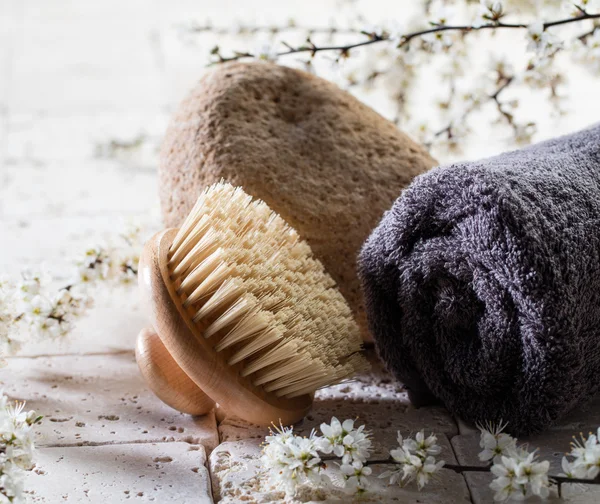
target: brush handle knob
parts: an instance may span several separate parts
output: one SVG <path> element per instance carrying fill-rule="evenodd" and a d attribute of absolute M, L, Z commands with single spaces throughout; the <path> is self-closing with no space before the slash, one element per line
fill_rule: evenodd
<path fill-rule="evenodd" d="M 179 405 L 201 411 L 192 406 L 197 399 L 200 406 L 209 404 L 205 397 L 212 401 L 209 410 L 217 403 L 228 413 L 258 425 L 267 426 L 273 423 L 292 424 L 302 419 L 310 409 L 314 398 L 311 393 L 289 399 L 270 394 L 262 388 L 253 385 L 251 378 L 241 374 L 243 362 L 230 365 L 225 354 L 217 352 L 214 347 L 215 343 L 204 336 L 203 329 L 192 322 L 192 314 L 183 304 L 172 281 L 168 268 L 168 251 L 178 229 L 169 229 L 158 233 L 147 242 L 140 257 L 138 279 L 142 294 L 156 337 L 150 335 L 148 331 L 143 331 L 138 342 L 138 361 L 144 375 L 150 386 L 164 402 L 183 412 L 188 412 Z"/>
<path fill-rule="evenodd" d="M 136 350 L 136 359 L 141 372 L 150 388 L 164 403 L 181 412 L 193 415 L 204 415 L 211 411 L 216 403 L 200 389 L 181 368 L 171 356 L 153 328 L 143 328 L 137 337 Z"/>

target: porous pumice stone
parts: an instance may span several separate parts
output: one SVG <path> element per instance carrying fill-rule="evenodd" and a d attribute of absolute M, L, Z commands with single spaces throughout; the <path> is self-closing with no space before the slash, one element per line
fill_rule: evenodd
<path fill-rule="evenodd" d="M 159 172 L 161 204 L 165 225 L 177 228 L 190 211 L 203 188 L 222 179 L 243 187 L 247 193 L 263 200 L 299 232 L 336 282 L 353 310 L 365 340 L 370 341 L 356 267 L 356 258 L 362 244 L 388 208 L 415 176 L 436 165 L 436 161 L 421 147 L 390 122 L 334 84 L 305 72 L 269 63 L 225 63 L 209 70 L 179 107 L 169 126 L 162 146 Z"/>

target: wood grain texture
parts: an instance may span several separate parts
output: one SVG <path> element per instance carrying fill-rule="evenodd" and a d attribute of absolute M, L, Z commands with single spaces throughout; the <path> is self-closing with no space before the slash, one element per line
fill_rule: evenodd
<path fill-rule="evenodd" d="M 215 402 L 209 397 L 192 381 L 171 356 L 158 335 L 152 328 L 144 328 L 138 335 L 136 346 L 136 359 L 141 372 L 151 389 L 164 403 L 181 412 L 193 415 L 203 415 L 208 413 L 215 407 Z"/>
<path fill-rule="evenodd" d="M 306 395 L 291 399 L 280 398 L 253 385 L 250 377 L 242 377 L 240 372 L 244 365 L 243 361 L 231 367 L 227 362 L 229 355 L 227 351 L 217 353 L 213 348 L 216 342 L 203 336 L 204 328 L 192 322 L 193 308 L 184 308 L 176 292 L 177 286 L 171 280 L 167 265 L 167 253 L 177 230 L 169 229 L 158 233 L 146 243 L 140 260 L 139 281 L 146 303 L 150 310 L 151 321 L 163 345 L 182 372 L 209 397 L 229 413 L 256 424 L 265 426 L 280 422 L 288 425 L 298 421 L 310 410 L 312 403 L 312 396 Z M 162 390 L 165 380 L 156 374 L 150 376 L 150 380 L 157 380 L 150 386 Z M 157 362 L 158 368 L 165 366 Z M 180 390 L 172 393 L 184 393 Z"/>

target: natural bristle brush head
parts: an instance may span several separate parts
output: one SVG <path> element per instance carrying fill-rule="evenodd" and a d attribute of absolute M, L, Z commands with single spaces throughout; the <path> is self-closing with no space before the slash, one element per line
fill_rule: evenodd
<path fill-rule="evenodd" d="M 198 388 L 196 397 L 206 395 L 226 411 L 254 423 L 267 426 L 273 422 L 292 423 L 302 418 L 311 407 L 313 393 L 319 388 L 339 382 L 370 366 L 360 353 L 361 336 L 348 305 L 319 261 L 313 258 L 311 249 L 284 220 L 263 202 L 226 183 L 218 183 L 206 189 L 179 230 L 171 229 L 157 234 L 146 244 L 140 263 L 139 279 L 151 309 L 153 323 L 159 338 L 138 340 L 138 361 L 146 379 L 164 401 L 179 409 L 189 393 L 189 387 L 173 388 L 172 396 L 165 392 L 170 383 L 195 383 Z M 150 344 L 157 345 L 170 354 L 172 366 L 167 369 L 148 360 L 161 352 L 144 350 Z M 196 413 L 213 405 L 208 399 Z"/>

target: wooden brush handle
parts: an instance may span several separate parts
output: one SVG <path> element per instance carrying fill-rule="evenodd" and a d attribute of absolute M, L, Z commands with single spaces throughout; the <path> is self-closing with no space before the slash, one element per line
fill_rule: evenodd
<path fill-rule="evenodd" d="M 288 425 L 301 420 L 311 408 L 312 396 L 307 394 L 293 399 L 279 398 L 252 384 L 251 378 L 241 376 L 242 362 L 232 366 L 228 365 L 226 352 L 221 353 L 214 351 L 215 342 L 203 336 L 204 328 L 196 326 L 191 320 L 193 313 L 184 307 L 170 278 L 167 255 L 177 229 L 168 229 L 157 234 L 146 243 L 139 263 L 139 283 L 147 305 L 150 309 L 151 320 L 164 349 L 153 350 L 138 352 L 144 358 L 139 367 L 158 371 L 143 373 L 152 388 L 169 405 L 183 404 L 192 409 L 190 402 L 195 397 L 201 397 L 202 404 L 207 404 L 203 396 L 195 396 L 196 392 L 180 374 L 186 376 L 213 401 L 218 403 L 228 414 L 232 414 L 252 423 L 265 426 L 281 423 Z M 170 362 L 169 358 L 176 364 L 177 368 L 161 361 Z M 183 390 L 192 395 L 183 399 Z M 178 395 L 181 399 L 173 400 L 170 395 Z M 141 339 L 148 340 L 153 339 L 146 334 Z"/>
<path fill-rule="evenodd" d="M 171 356 L 155 331 L 151 328 L 145 328 L 138 334 L 136 348 L 136 359 L 141 372 L 153 392 L 164 402 L 176 410 L 193 415 L 204 415 L 211 411 L 215 405 L 214 401 L 207 396 L 185 373 L 177 364 Z"/>

